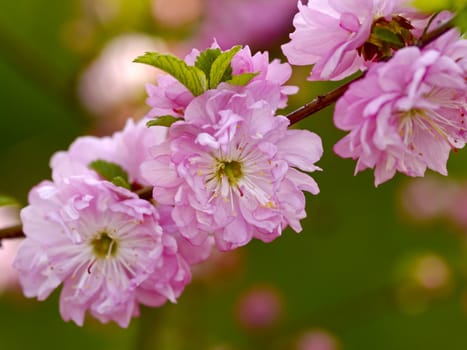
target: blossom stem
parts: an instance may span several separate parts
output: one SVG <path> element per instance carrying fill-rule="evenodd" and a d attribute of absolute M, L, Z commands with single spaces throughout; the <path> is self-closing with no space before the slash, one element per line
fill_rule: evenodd
<path fill-rule="evenodd" d="M 342 97 L 352 83 L 362 78 L 365 75 L 363 74 L 346 83 L 326 94 L 317 96 L 317 97 L 308 103 L 287 115 L 291 125 L 296 123 L 336 102 L 341 97 Z M 454 18 L 422 36 L 417 46 L 422 47 L 427 45 L 454 27 Z"/>
<path fill-rule="evenodd" d="M 3 239 L 24 238 L 25 236 L 22 230 L 22 224 L 18 224 L 14 226 L 11 226 L 0 229 L 0 245 L 1 247 L 1 242 Z"/>
<path fill-rule="evenodd" d="M 287 116 L 291 124 L 296 123 L 317 112 L 325 108 L 338 100 L 347 90 L 351 83 L 361 78 L 359 77 L 354 79 L 324 95 L 318 95 L 315 99 L 304 105 L 288 115 Z"/>

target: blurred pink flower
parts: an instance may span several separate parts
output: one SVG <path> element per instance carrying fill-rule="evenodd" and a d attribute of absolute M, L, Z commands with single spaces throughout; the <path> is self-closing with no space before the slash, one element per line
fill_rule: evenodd
<path fill-rule="evenodd" d="M 133 60 L 143 52 L 150 51 L 167 52 L 168 50 L 164 42 L 144 34 L 125 34 L 125 35 L 114 38 L 105 46 L 100 54 L 86 69 L 79 80 L 78 93 L 81 100 L 88 109 L 97 116 L 106 117 L 115 113 L 123 104 L 130 103 L 144 94 L 144 84 L 149 80 L 154 79 L 160 74 L 159 70 L 146 66 L 133 63 Z"/>
<path fill-rule="evenodd" d="M 461 190 L 461 186 L 451 180 L 436 178 L 432 176 L 425 176 L 427 177 L 412 180 L 404 188 L 401 199 L 402 208 L 409 217 L 418 221 L 429 221 L 446 217 L 452 208 L 454 198 L 456 198 L 456 194 Z"/>
<path fill-rule="evenodd" d="M 283 296 L 277 288 L 265 285 L 259 285 L 251 288 L 242 293 L 237 302 L 235 310 L 236 317 L 240 325 L 247 330 L 258 331 L 266 330 L 277 326 L 284 312 L 284 307 Z"/>
<path fill-rule="evenodd" d="M 203 15 L 203 20 L 200 24 L 200 27 L 192 41 L 190 42 L 190 46 L 205 48 L 209 46 L 214 38 L 216 39 L 222 47 L 230 47 L 237 44 L 248 45 L 256 49 L 264 49 L 277 43 L 280 38 L 288 32 L 296 6 L 296 2 L 287 0 L 206 0 Z"/>
<path fill-rule="evenodd" d="M 446 216 L 454 225 L 463 230 L 463 232 L 467 233 L 467 182 L 464 181 L 456 185 L 456 190 L 451 192 L 449 199 L 449 204 L 446 211 Z"/>
<path fill-rule="evenodd" d="M 46 180 L 32 189 L 29 195 L 29 205 L 20 212 L 26 238 L 21 245 L 13 265 L 20 273 L 20 279 L 25 296 L 45 300 L 56 287 L 63 283 L 60 299 L 60 312 L 64 320 L 71 320 L 82 326 L 86 310 L 102 322 L 114 321 L 123 327 L 127 327 L 132 316 L 138 316 L 140 303 L 152 306 L 162 305 L 167 299 L 174 302 L 191 278 L 188 265 L 178 253 L 175 238 L 164 234 L 158 223 L 159 218 L 155 209 L 149 202 L 138 198 L 134 193 L 106 182 L 86 177 L 74 176 L 55 183 Z"/>
<path fill-rule="evenodd" d="M 334 120 L 336 127 L 351 132 L 335 145 L 334 150 L 340 157 L 358 159 L 356 172 L 369 168 L 375 168 L 375 186 L 393 177 L 396 171 L 412 176 L 423 176 L 427 167 L 444 175 L 447 174 L 446 163 L 451 149 L 458 149 L 464 146 L 466 138 L 465 118 L 467 93 L 466 74 L 463 65 L 464 61 L 458 59 L 467 55 L 467 41 L 462 39 L 456 34 L 457 40 L 451 40 L 452 33 L 448 33 L 423 51 L 416 47 L 409 47 L 399 50 L 390 61 L 372 66 L 364 78 L 352 84 L 343 97 L 337 102 L 334 114 Z M 443 45 L 447 40 L 449 45 Z"/>
<path fill-rule="evenodd" d="M 153 17 L 157 20 L 157 24 L 161 24 L 165 27 L 173 28 L 177 28 L 190 23 L 198 19 L 203 13 L 203 0 L 152 0 L 151 5 Z"/>
<path fill-rule="evenodd" d="M 347 1 L 325 0 L 309 0 L 307 6 L 298 1 L 299 12 L 295 15 L 293 23 L 296 30 L 290 35 L 291 41 L 281 46 L 290 63 L 297 65 L 314 65 L 308 80 L 340 80 L 360 70 L 366 69 L 371 62 L 365 62 L 365 58 L 360 55 L 358 51 L 370 37 L 374 20 L 384 17 L 388 22 L 395 16 L 401 16 L 408 20 L 418 15 L 412 10 L 402 6 L 406 2 L 402 0 L 357 0 Z M 417 25 L 424 25 L 427 21 L 418 21 Z"/>
<path fill-rule="evenodd" d="M 335 336 L 326 331 L 322 330 L 313 330 L 303 334 L 299 339 L 297 345 L 296 350 L 338 350 L 341 348 L 338 341 Z"/>
<path fill-rule="evenodd" d="M 197 245 L 213 233 L 219 249 L 228 250 L 247 244 L 253 237 L 269 242 L 279 236 L 288 224 L 296 231 L 301 231 L 300 219 L 305 217 L 305 199 L 302 189 L 317 195 L 319 190 L 315 181 L 297 169 L 310 172 L 319 169 L 314 164 L 322 155 L 321 140 L 316 134 L 303 130 L 288 130 L 289 120 L 282 116 L 274 116 L 276 106 L 271 106 L 270 101 L 279 102 L 280 90 L 277 85 L 264 81 L 246 87 L 241 93 L 227 89 L 210 90 L 194 99 L 185 111 L 185 120 L 174 123 L 169 129 L 167 141 L 152 149 L 153 159 L 144 163 L 142 167 L 143 175 L 154 187 L 154 199 L 161 204 L 174 205 L 172 216 L 182 235 Z"/>

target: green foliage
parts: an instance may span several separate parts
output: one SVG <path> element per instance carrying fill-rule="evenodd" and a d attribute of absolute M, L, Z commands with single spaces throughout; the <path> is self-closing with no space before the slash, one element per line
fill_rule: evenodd
<path fill-rule="evenodd" d="M 464 0 L 464 6 L 458 13 L 455 19 L 455 22 L 456 26 L 460 28 L 461 32 L 463 32 L 463 33 L 467 32 L 467 6 Z"/>
<path fill-rule="evenodd" d="M 169 127 L 175 122 L 179 120 L 182 120 L 182 118 L 177 118 L 170 115 L 165 115 L 167 116 L 161 116 L 147 122 L 146 124 L 148 127 L 155 126 L 162 126 Z"/>
<path fill-rule="evenodd" d="M 200 53 L 195 63 L 195 66 L 202 70 L 205 74 L 208 80 L 208 85 L 210 89 L 214 89 L 222 82 L 226 82 L 235 85 L 245 85 L 257 74 L 251 73 L 245 73 L 232 77 L 232 73 L 231 62 L 236 53 L 238 53 L 242 46 L 236 46 L 229 50 L 224 52 L 222 52 L 219 48 L 213 49 L 210 48 Z"/>
<path fill-rule="evenodd" d="M 244 73 L 233 76 L 232 79 L 226 81 L 226 83 L 228 83 L 232 85 L 243 86 L 244 86 L 247 84 L 255 77 L 259 74 L 259 72 L 257 73 Z"/>
<path fill-rule="evenodd" d="M 147 64 L 160 69 L 171 75 L 186 87 L 195 96 L 202 94 L 207 88 L 207 81 L 205 73 L 195 66 L 189 66 L 182 60 L 175 56 L 168 54 L 161 54 L 154 52 L 148 52 L 143 55 L 136 58 L 134 62 Z"/>
<path fill-rule="evenodd" d="M 378 39 L 384 42 L 391 44 L 398 48 L 402 48 L 404 45 L 403 41 L 401 40 L 399 36 L 390 30 L 386 28 L 380 27 L 375 27 L 372 34 Z"/>
<path fill-rule="evenodd" d="M 9 196 L 1 195 L 0 196 L 0 207 L 3 206 L 15 205 L 19 205 L 19 202 L 14 198 Z"/>
<path fill-rule="evenodd" d="M 89 167 L 98 173 L 102 178 L 111 182 L 117 186 L 123 187 L 129 189 L 131 188 L 129 182 L 127 173 L 122 167 L 117 164 L 103 160 L 95 160 L 89 164 Z"/>
<path fill-rule="evenodd" d="M 240 52 L 241 46 L 236 46 L 231 49 L 220 54 L 215 60 L 212 65 L 210 70 L 209 81 L 209 88 L 215 88 L 222 82 L 228 81 L 228 80 L 232 79 L 232 73 L 231 62 L 236 53 Z"/>
<path fill-rule="evenodd" d="M 134 62 L 147 64 L 160 69 L 171 75 L 187 88 L 194 96 L 198 96 L 208 89 L 214 89 L 222 82 L 226 82 L 230 84 L 242 86 L 247 84 L 258 73 L 248 73 L 240 74 L 234 77 L 232 75 L 232 71 L 231 62 L 233 58 L 240 50 L 242 46 L 236 46 L 227 51 L 223 52 L 218 48 L 213 49 L 209 48 L 199 54 L 197 58 L 194 66 L 189 66 L 182 60 L 172 55 L 153 52 L 148 52 L 143 55 L 136 58 Z M 149 125 L 164 125 L 169 120 L 165 119 L 162 124 L 157 123 Z M 174 121 L 170 121 L 170 125 Z"/>
<path fill-rule="evenodd" d="M 200 69 L 205 73 L 206 77 L 210 77 L 211 68 L 215 60 L 220 56 L 222 52 L 219 48 L 213 49 L 209 48 L 199 54 L 195 63 L 195 66 Z"/>
<path fill-rule="evenodd" d="M 419 9 L 425 11 L 429 12 L 433 12 L 445 10 L 449 9 L 450 10 L 454 10 L 464 8 L 467 6 L 467 0 L 429 0 L 431 1 L 423 0 L 413 0 L 413 5 Z"/>

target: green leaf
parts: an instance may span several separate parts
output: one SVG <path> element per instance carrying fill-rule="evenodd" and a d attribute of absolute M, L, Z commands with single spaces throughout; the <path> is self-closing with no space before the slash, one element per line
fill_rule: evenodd
<path fill-rule="evenodd" d="M 210 77 L 211 68 L 214 61 L 220 56 L 222 52 L 219 48 L 213 49 L 208 48 L 204 51 L 200 53 L 196 60 L 195 65 L 195 66 L 201 70 L 205 73 L 206 77 Z"/>
<path fill-rule="evenodd" d="M 145 124 L 149 127 L 154 126 L 164 126 L 169 127 L 175 122 L 179 120 L 182 120 L 182 118 L 177 118 L 173 116 L 169 115 L 164 115 L 166 116 L 161 116 L 156 118 L 156 119 L 150 120 Z"/>
<path fill-rule="evenodd" d="M 89 164 L 89 168 L 90 168 L 97 172 L 102 178 L 111 182 L 118 186 L 130 189 L 131 187 L 129 183 L 128 176 L 127 172 L 123 168 L 117 164 L 103 160 L 95 160 Z"/>
<path fill-rule="evenodd" d="M 15 205 L 19 205 L 19 202 L 14 198 L 9 196 L 1 195 L 0 196 L 0 206 L 6 206 Z"/>
<path fill-rule="evenodd" d="M 162 70 L 171 75 L 181 83 L 196 96 L 202 94 L 207 88 L 207 79 L 205 73 L 200 69 L 194 66 L 189 66 L 182 60 L 175 56 L 167 54 L 161 54 L 154 52 L 148 52 L 143 55 L 136 58 L 134 62 L 146 64 L 153 66 Z"/>
<path fill-rule="evenodd" d="M 231 49 L 222 53 L 216 58 L 211 67 L 210 74 L 209 84 L 209 88 L 216 88 L 220 82 L 224 82 L 232 79 L 232 73 L 231 62 L 236 53 L 238 53 L 242 46 L 236 46 Z"/>
<path fill-rule="evenodd" d="M 255 72 L 257 73 L 244 73 L 233 76 L 232 79 L 226 81 L 226 83 L 228 83 L 232 85 L 243 86 L 247 85 L 251 80 L 259 74 L 259 72 Z"/>
<path fill-rule="evenodd" d="M 131 187 L 127 179 L 125 179 L 120 176 L 116 176 L 110 180 L 114 185 L 128 189 L 131 189 Z"/>
<path fill-rule="evenodd" d="M 401 48 L 405 45 L 399 36 L 388 29 L 380 27 L 375 27 L 373 33 L 376 38 L 384 42 L 386 42 L 395 45 L 400 48 Z"/>

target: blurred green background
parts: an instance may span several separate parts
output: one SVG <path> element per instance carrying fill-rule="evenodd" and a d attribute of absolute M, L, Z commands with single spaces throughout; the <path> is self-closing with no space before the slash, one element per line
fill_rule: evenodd
<path fill-rule="evenodd" d="M 299 235 L 287 230 L 282 237 L 269 244 L 255 242 L 234 252 L 217 256 L 196 270 L 194 279 L 176 305 L 167 305 L 159 309 L 143 309 L 140 318 L 134 319 L 128 329 L 120 329 L 115 324 L 103 325 L 89 318 L 83 328 L 61 321 L 58 310 L 58 292 L 44 302 L 25 299 L 17 287 L 0 291 L 0 348 L 8 350 L 23 349 L 174 349 L 249 349 L 348 350 L 467 349 L 467 260 L 463 212 L 467 218 L 467 203 L 462 203 L 467 175 L 467 151 L 453 153 L 449 162 L 450 178 L 430 177 L 427 183 L 399 176 L 375 189 L 371 171 L 353 177 L 354 161 L 338 159 L 331 147 L 343 134 L 332 126 L 332 108 L 328 108 L 298 125 L 318 133 L 323 139 L 325 154 L 318 164 L 324 171 L 313 174 L 321 189 L 319 196 L 308 196 L 308 217 L 303 222 L 304 229 Z M 96 63 L 106 46 L 125 35 L 144 39 L 134 57 L 155 45 L 178 55 L 185 55 L 191 46 L 206 47 L 214 35 L 225 49 L 234 44 L 249 44 L 254 51 L 268 49 L 273 57 L 281 57 L 280 44 L 286 43 L 296 5 L 296 0 L 80 0 L 56 1 L 33 0 L 0 1 L 0 99 L 2 107 L 0 133 L 0 194 L 17 197 L 25 206 L 29 189 L 43 179 L 50 177 L 49 158 L 55 151 L 65 149 L 77 136 L 85 134 L 107 135 L 122 126 L 127 116 L 141 117 L 146 112 L 144 82 L 155 82 L 150 74 L 135 82 L 128 82 L 135 74 L 117 66 L 127 47 L 117 45 L 100 66 Z M 291 83 L 302 87 L 300 93 L 292 98 L 286 113 L 336 85 L 305 82 L 310 68 L 296 68 Z"/>

